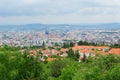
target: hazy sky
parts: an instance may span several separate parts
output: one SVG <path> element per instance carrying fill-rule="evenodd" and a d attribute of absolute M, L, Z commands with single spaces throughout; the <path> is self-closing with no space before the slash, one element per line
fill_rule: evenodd
<path fill-rule="evenodd" d="M 65 23 L 73 24 L 90 23 L 97 23 L 120 22 L 120 0 L 0 0 L 0 24 L 19 24 L 36 23 L 46 23 L 50 24 Z"/>

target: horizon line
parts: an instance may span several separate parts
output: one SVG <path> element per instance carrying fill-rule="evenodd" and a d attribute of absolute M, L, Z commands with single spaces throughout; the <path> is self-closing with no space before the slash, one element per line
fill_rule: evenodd
<path fill-rule="evenodd" d="M 0 24 L 0 26 L 4 26 L 15 25 L 19 25 L 17 26 L 22 25 L 37 25 L 35 24 L 40 25 L 90 25 L 103 24 L 120 24 L 120 22 L 101 22 L 99 23 L 31 23 L 19 24 Z"/>

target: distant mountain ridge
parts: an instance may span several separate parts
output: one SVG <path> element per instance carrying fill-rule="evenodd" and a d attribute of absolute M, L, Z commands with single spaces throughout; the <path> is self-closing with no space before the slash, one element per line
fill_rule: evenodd
<path fill-rule="evenodd" d="M 24 30 L 75 30 L 73 29 L 77 30 L 75 29 L 80 30 L 78 29 L 82 30 L 80 29 L 85 30 L 97 29 L 112 30 L 120 30 L 120 23 L 106 23 L 102 24 L 83 24 L 79 25 L 69 24 L 32 24 L 18 25 L 0 25 L 0 31 L 5 31 L 10 30 L 8 31 L 15 30 L 21 30 L 19 31 Z"/>

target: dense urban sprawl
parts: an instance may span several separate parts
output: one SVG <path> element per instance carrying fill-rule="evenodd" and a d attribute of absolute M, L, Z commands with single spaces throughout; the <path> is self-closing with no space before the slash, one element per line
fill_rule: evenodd
<path fill-rule="evenodd" d="M 18 32 L 14 31 L 0 32 L 0 45 L 7 44 L 5 45 L 14 46 L 32 46 L 34 45 L 41 46 L 44 41 L 47 44 L 45 45 L 51 46 L 55 44 L 56 43 L 57 43 L 61 44 L 66 41 L 71 41 L 76 42 L 80 40 L 85 41 L 97 43 L 100 43 L 98 44 L 105 42 L 103 43 L 110 44 L 120 44 L 120 30 L 76 30 L 60 31 L 36 31 L 32 30 L 34 31 L 16 31 Z"/>

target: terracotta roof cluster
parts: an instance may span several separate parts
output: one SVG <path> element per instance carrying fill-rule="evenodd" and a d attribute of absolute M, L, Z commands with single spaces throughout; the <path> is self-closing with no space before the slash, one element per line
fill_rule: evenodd
<path fill-rule="evenodd" d="M 54 55 L 60 55 L 61 51 L 55 50 L 57 49 L 51 49 L 53 50 L 46 49 L 48 50 L 43 50 L 41 51 L 43 55 L 51 56 Z M 63 52 L 67 50 L 66 49 L 62 49 Z"/>
<path fill-rule="evenodd" d="M 81 53 L 94 53 L 94 54 L 98 53 L 104 55 L 109 54 L 103 50 L 109 49 L 109 46 L 92 46 L 80 45 L 82 46 L 74 45 L 76 46 L 72 47 L 72 50 L 75 51 L 77 50 Z M 97 49 L 97 53 L 96 51 Z"/>
<path fill-rule="evenodd" d="M 51 50 L 52 54 L 56 54 L 56 55 L 60 54 L 60 51 L 56 50 L 57 49 L 53 49 Z"/>
<path fill-rule="evenodd" d="M 91 56 L 95 56 L 96 54 L 100 54 L 104 55 L 113 54 L 120 55 L 120 48 L 114 48 L 110 49 L 109 46 L 90 46 L 82 45 L 80 46 L 76 45 L 73 47 L 72 48 L 73 51 L 77 51 L 78 50 L 80 55 L 79 60 L 84 60 L 86 57 Z M 49 58 L 53 55 L 57 55 L 65 57 L 64 56 L 66 57 L 67 55 L 67 50 L 68 52 L 69 48 L 61 48 L 60 51 L 55 49 L 49 50 L 50 49 L 44 50 L 39 50 L 42 52 L 42 56 L 47 56 L 48 57 L 47 60 L 49 62 L 57 59 L 55 58 Z M 37 51 L 35 50 L 31 50 L 29 51 L 30 55 L 37 56 Z"/>

